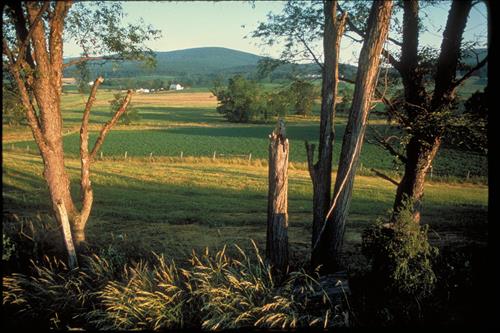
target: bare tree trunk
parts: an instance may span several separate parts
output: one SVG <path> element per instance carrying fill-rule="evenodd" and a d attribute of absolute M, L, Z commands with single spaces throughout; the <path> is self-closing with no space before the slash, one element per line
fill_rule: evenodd
<path fill-rule="evenodd" d="M 272 266 L 282 273 L 286 272 L 288 264 L 288 199 L 287 195 L 288 187 L 288 171 L 289 143 L 286 137 L 284 124 L 281 120 L 277 127 L 270 136 L 269 153 L 269 181 L 268 204 L 267 229 L 266 255 Z"/>
<path fill-rule="evenodd" d="M 341 250 L 343 242 L 346 221 L 351 200 L 355 174 L 364 138 L 369 111 L 371 107 L 371 101 L 376 84 L 381 52 L 388 33 L 393 1 L 374 1 L 368 20 L 368 29 L 360 55 L 354 95 L 349 117 L 344 136 L 335 185 L 332 203 L 323 223 L 318 240 L 314 245 L 312 254 L 314 258 L 313 263 L 319 263 L 323 265 L 323 270 L 330 272 L 339 268 Z"/>
<path fill-rule="evenodd" d="M 336 98 L 338 82 L 338 66 L 340 43 L 344 30 L 346 19 L 345 14 L 338 18 L 336 14 L 337 5 L 337 1 L 325 1 L 324 6 L 325 24 L 323 41 L 324 53 L 324 60 L 322 86 L 322 96 L 320 122 L 320 134 L 318 154 L 318 161 L 314 165 L 314 152 L 315 146 L 306 142 L 306 147 L 308 159 L 308 166 L 313 186 L 313 211 L 312 244 L 316 242 L 330 202 L 331 194 L 331 180 L 334 131 L 333 123 L 334 119 Z"/>

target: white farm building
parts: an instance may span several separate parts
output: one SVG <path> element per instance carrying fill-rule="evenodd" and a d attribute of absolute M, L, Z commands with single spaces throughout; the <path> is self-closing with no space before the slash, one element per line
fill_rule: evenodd
<path fill-rule="evenodd" d="M 172 84 L 169 86 L 169 90 L 182 90 L 185 88 L 182 85 L 178 84 Z"/>

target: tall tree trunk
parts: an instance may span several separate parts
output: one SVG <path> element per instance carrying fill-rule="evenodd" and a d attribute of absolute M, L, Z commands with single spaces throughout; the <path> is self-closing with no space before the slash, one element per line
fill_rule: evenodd
<path fill-rule="evenodd" d="M 286 137 L 284 125 L 281 121 L 275 131 L 270 135 L 269 152 L 269 181 L 268 204 L 267 227 L 266 256 L 273 267 L 282 273 L 286 272 L 288 264 L 288 199 L 287 195 L 288 187 L 288 171 L 289 143 Z"/>
<path fill-rule="evenodd" d="M 312 245 L 316 242 L 330 202 L 331 192 L 332 154 L 333 149 L 334 131 L 333 123 L 334 119 L 336 98 L 338 82 L 338 66 L 340 43 L 344 30 L 346 19 L 346 15 L 342 15 L 338 19 L 336 13 L 337 5 L 337 1 L 324 1 L 324 7 L 325 23 L 323 40 L 324 54 L 324 60 L 322 80 L 322 96 L 320 120 L 320 134 L 318 154 L 318 161 L 314 165 L 314 145 L 306 143 L 306 147 L 308 159 L 308 166 L 313 186 L 313 214 L 312 237 Z"/>
<path fill-rule="evenodd" d="M 404 208 L 406 200 L 413 205 L 413 215 L 416 223 L 420 222 L 421 209 L 424 190 L 425 176 L 440 147 L 442 136 L 446 129 L 447 124 L 441 120 L 443 112 L 448 111 L 455 97 L 456 85 L 455 81 L 457 68 L 460 55 L 460 46 L 468 15 L 472 5 L 470 0 L 462 1 L 453 1 L 449 12 L 438 61 L 435 79 L 435 88 L 431 100 L 426 93 L 422 80 L 422 70 L 417 62 L 418 32 L 418 4 L 416 0 L 404 1 L 403 44 L 400 71 L 405 89 L 405 99 L 408 118 L 413 122 L 412 135 L 406 147 L 406 160 L 405 171 L 397 190 L 394 206 L 394 219 L 400 210 Z"/>
<path fill-rule="evenodd" d="M 352 104 L 344 136 L 335 185 L 333 199 L 325 220 L 322 224 L 322 228 L 319 239 L 313 249 L 314 262 L 322 264 L 325 272 L 331 272 L 339 268 L 340 260 L 340 251 L 342 247 L 347 216 L 350 203 L 356 170 L 364 138 L 369 111 L 371 107 L 371 101 L 376 84 L 381 52 L 388 33 L 393 1 L 374 1 L 368 20 L 368 29 L 360 55 L 359 64 Z"/>

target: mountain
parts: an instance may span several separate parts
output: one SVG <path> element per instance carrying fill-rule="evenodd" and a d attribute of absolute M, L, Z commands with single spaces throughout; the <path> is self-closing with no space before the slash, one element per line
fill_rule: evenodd
<path fill-rule="evenodd" d="M 146 68 L 142 63 L 135 61 L 125 61 L 113 64 L 112 62 L 100 63 L 89 63 L 89 68 L 92 74 L 103 74 L 108 77 L 131 77 L 141 75 L 166 75 L 170 76 L 189 75 L 200 75 L 213 74 L 221 72 L 246 72 L 255 70 L 259 60 L 263 59 L 263 57 L 253 54 L 241 51 L 219 47 L 203 47 L 165 52 L 156 52 L 156 59 L 157 63 L 155 68 Z M 78 73 L 74 65 L 65 70 L 65 76 L 74 76 Z"/>

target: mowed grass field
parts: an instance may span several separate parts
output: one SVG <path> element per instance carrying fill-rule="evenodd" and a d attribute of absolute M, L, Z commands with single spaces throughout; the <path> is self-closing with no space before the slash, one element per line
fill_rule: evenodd
<path fill-rule="evenodd" d="M 208 92 L 186 92 L 145 95 L 134 94 L 132 102 L 142 116 L 140 121 L 128 126 L 119 124 L 109 135 L 103 147 L 104 157 L 92 166 L 92 182 L 94 189 L 94 205 L 88 227 L 88 239 L 105 244 L 117 235 L 124 235 L 145 247 L 181 258 L 193 248 L 220 247 L 226 243 L 242 243 L 248 245 L 251 237 L 264 249 L 266 226 L 267 190 L 267 137 L 275 124 L 230 124 L 215 111 L 216 101 Z M 443 148 L 434 167 L 434 178 L 426 184 L 422 222 L 429 224 L 431 240 L 436 243 L 471 242 L 486 242 L 488 188 L 486 182 L 487 169 L 486 158 Z M 3 175 L 4 216 L 31 217 L 50 213 L 48 192 L 42 176 L 43 165 L 27 128 L 4 128 Z M 305 119 L 292 116 L 287 121 L 287 131 L 291 144 L 289 195 L 290 240 L 292 253 L 305 259 L 310 251 L 310 238 L 312 202 L 311 182 L 305 166 L 304 140 L 316 141 L 319 121 L 317 116 Z M 360 243 L 362 230 L 391 209 L 396 186 L 365 171 L 357 175 L 346 234 L 346 250 L 356 252 Z M 78 132 L 85 96 L 68 92 L 63 98 L 66 164 L 71 177 L 74 198 L 78 198 L 79 188 Z M 390 156 L 377 146 L 367 142 L 360 157 L 365 169 L 373 167 L 397 174 Z M 91 116 L 92 128 L 96 131 L 110 116 L 108 101 L 112 99 L 113 91 L 101 90 Z M 338 158 L 346 118 L 339 117 L 336 128 L 335 158 Z M 456 182 L 469 170 L 471 176 L 480 176 L 480 181 L 475 184 L 465 181 Z M 370 124 L 381 132 L 389 131 L 382 119 L 372 119 Z M 439 172 L 455 177 L 452 184 L 439 179 Z M 212 159 L 214 150 L 219 154 L 245 155 Z M 126 150 L 129 158 L 122 158 Z M 184 159 L 178 158 L 182 150 Z M 246 155 L 252 153 L 250 162 Z"/>

